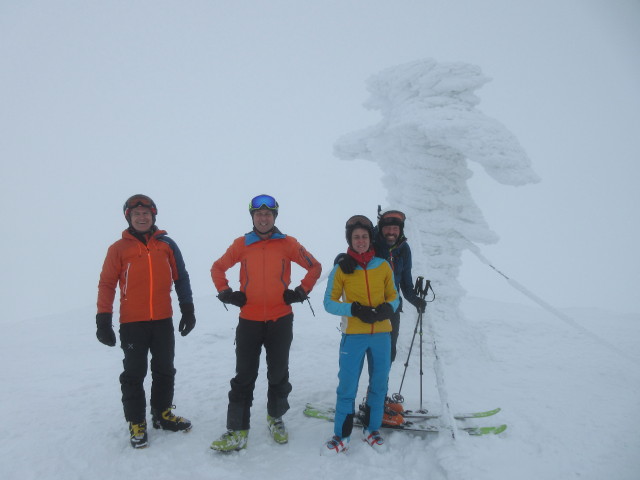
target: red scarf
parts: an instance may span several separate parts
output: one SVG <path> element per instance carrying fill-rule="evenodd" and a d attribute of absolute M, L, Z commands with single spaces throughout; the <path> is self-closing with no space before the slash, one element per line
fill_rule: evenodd
<path fill-rule="evenodd" d="M 355 259 L 358 264 L 365 270 L 367 265 L 375 255 L 375 251 L 371 248 L 367 251 L 361 254 L 356 252 L 349 246 L 347 252 L 351 257 Z"/>

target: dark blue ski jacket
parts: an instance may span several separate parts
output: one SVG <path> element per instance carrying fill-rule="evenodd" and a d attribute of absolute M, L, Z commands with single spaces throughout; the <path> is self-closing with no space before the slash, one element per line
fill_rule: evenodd
<path fill-rule="evenodd" d="M 377 256 L 383 258 L 388 261 L 391 266 L 393 271 L 396 288 L 406 300 L 417 308 L 419 303 L 419 298 L 414 291 L 414 285 L 412 277 L 412 255 L 411 250 L 404 235 L 402 235 L 394 245 L 389 246 L 379 231 L 378 227 L 375 227 L 373 244 Z M 402 302 L 400 308 L 396 311 L 402 311 Z"/>

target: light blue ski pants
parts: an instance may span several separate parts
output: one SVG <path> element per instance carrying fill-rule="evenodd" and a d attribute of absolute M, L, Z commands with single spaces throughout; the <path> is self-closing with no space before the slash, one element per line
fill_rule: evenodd
<path fill-rule="evenodd" d="M 380 430 L 383 414 L 385 397 L 387 392 L 390 367 L 390 358 L 391 346 L 390 333 L 386 333 L 366 334 L 343 334 L 340 346 L 339 357 L 339 383 L 337 391 L 336 413 L 334 423 L 334 434 L 342 438 L 350 436 L 353 425 L 353 417 L 358 385 L 364 362 L 365 357 L 369 356 L 369 380 L 367 400 L 370 411 L 369 431 Z"/>

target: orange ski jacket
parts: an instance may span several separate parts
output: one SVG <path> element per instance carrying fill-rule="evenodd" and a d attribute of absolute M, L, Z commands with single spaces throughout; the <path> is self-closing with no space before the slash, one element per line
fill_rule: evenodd
<path fill-rule="evenodd" d="M 112 313 L 117 285 L 120 289 L 120 323 L 157 320 L 172 317 L 171 292 L 174 283 L 179 303 L 193 303 L 190 281 L 180 250 L 173 240 L 169 238 L 165 230 L 157 230 L 150 235 L 146 245 L 126 230 L 122 234 L 122 238 L 109 247 L 100 276 L 97 301 L 98 313 Z"/>
<path fill-rule="evenodd" d="M 263 240 L 253 231 L 236 239 L 222 256 L 213 263 L 211 270 L 212 281 L 219 292 L 230 288 L 226 275 L 226 271 L 240 262 L 239 289 L 245 293 L 247 301 L 240 311 L 240 317 L 247 320 L 262 321 L 274 320 L 292 313 L 292 308 L 284 302 L 283 294 L 291 282 L 291 261 L 296 263 L 308 271 L 300 283 L 306 294 L 310 292 L 320 276 L 322 268 L 320 263 L 293 237 L 282 234 L 276 229 L 270 239 Z"/>

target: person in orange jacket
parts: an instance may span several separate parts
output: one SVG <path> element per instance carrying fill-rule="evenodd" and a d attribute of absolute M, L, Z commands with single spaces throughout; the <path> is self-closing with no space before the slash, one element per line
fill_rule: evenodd
<path fill-rule="evenodd" d="M 185 337 L 194 327 L 196 322 L 189 276 L 177 244 L 155 225 L 157 210 L 155 203 L 146 195 L 137 194 L 129 198 L 123 206 L 124 215 L 130 227 L 122 232 L 122 238 L 109 247 L 100 276 L 98 292 L 96 323 L 98 341 L 109 346 L 116 346 L 116 339 L 112 324 L 113 306 L 117 285 L 120 289 L 119 333 L 121 346 L 124 352 L 123 371 L 120 378 L 125 419 L 129 422 L 130 441 L 133 448 L 142 448 L 148 445 L 146 417 L 146 401 L 143 383 L 148 369 L 148 352 L 152 355 L 151 364 L 152 380 L 150 401 L 153 427 L 173 431 L 188 431 L 191 427 L 191 421 L 172 414 L 175 376 L 174 360 L 175 346 L 174 328 L 172 319 L 171 290 L 174 285 L 182 314 L 178 329 Z"/>
<path fill-rule="evenodd" d="M 253 223 L 252 231 L 236 239 L 222 256 L 212 264 L 211 276 L 221 302 L 240 307 L 239 321 L 236 331 L 236 376 L 230 381 L 229 401 L 227 415 L 227 432 L 210 445 L 213 450 L 225 452 L 245 448 L 250 426 L 250 413 L 262 346 L 266 351 L 268 385 L 267 400 L 267 422 L 272 436 L 277 443 L 285 443 L 289 440 L 282 418 L 289 408 L 288 396 L 292 389 L 289 379 L 289 352 L 293 336 L 293 316 L 291 304 L 304 301 L 320 276 L 322 266 L 295 238 L 282 233 L 274 226 L 279 206 L 275 199 L 268 195 L 258 195 L 251 200 L 249 208 Z M 292 261 L 308 271 L 297 287 L 290 290 Z M 226 277 L 226 271 L 239 263 L 240 267 L 239 290 L 233 292 Z"/>

